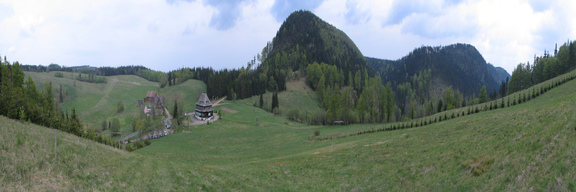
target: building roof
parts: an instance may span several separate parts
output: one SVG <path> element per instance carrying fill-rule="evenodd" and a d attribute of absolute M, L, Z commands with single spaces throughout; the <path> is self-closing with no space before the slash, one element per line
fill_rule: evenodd
<path fill-rule="evenodd" d="M 200 96 L 200 97 L 197 103 L 196 104 L 197 106 L 201 106 L 205 107 L 208 106 L 212 106 L 212 104 L 209 99 L 206 93 L 202 93 Z"/>

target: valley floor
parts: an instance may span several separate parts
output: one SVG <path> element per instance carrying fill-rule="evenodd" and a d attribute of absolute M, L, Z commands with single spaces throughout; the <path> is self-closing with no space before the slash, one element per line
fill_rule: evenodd
<path fill-rule="evenodd" d="M 337 126 L 311 126 L 292 122 L 248 105 L 233 102 L 224 106 L 238 113 L 232 113 L 222 109 L 222 118 L 213 124 L 191 126 L 181 130 L 176 134 L 154 140 L 152 145 L 131 153 L 115 149 L 63 133 L 59 133 L 57 158 L 54 162 L 54 130 L 23 123 L 1 117 L 0 154 L 0 188 L 9 191 L 65 190 L 160 191 L 189 191 L 193 190 L 220 191 L 498 191 L 574 191 L 576 179 L 576 138 L 576 79 L 551 90 L 542 96 L 520 105 L 457 118 L 417 128 L 381 132 L 339 139 L 323 141 L 309 140 L 316 129 L 322 134 L 343 134 L 371 128 L 379 128 L 382 124 Z"/>

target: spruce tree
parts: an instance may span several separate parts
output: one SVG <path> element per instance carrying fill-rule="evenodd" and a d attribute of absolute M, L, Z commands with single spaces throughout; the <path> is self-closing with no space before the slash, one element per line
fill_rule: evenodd
<path fill-rule="evenodd" d="M 168 73 L 168 86 L 172 86 L 172 73 Z"/>
<path fill-rule="evenodd" d="M 264 104 L 263 95 L 264 94 L 260 94 L 259 107 L 262 108 Z"/>
<path fill-rule="evenodd" d="M 178 115 L 178 108 L 177 101 L 175 98 L 174 103 L 173 113 L 172 115 L 173 119 L 176 119 L 178 125 L 180 125 L 180 121 Z"/>
<path fill-rule="evenodd" d="M 59 98 L 61 104 L 63 102 L 62 87 L 61 83 L 60 85 L 59 94 Z"/>
<path fill-rule="evenodd" d="M 277 92 L 274 92 L 272 98 L 272 102 L 271 109 L 273 112 L 275 108 L 279 108 L 279 104 Z"/>
<path fill-rule="evenodd" d="M 479 97 L 479 103 L 483 103 L 488 101 L 487 91 L 486 90 L 486 86 L 483 86 L 480 92 Z"/>

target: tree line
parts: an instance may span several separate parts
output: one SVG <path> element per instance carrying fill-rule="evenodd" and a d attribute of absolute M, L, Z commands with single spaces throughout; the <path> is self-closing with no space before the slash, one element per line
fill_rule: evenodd
<path fill-rule="evenodd" d="M 576 68 L 576 41 L 571 42 L 569 41 L 565 43 L 558 49 L 556 44 L 553 55 L 545 50 L 542 56 L 534 56 L 534 60 L 531 66 L 529 61 L 525 64 L 521 63 L 517 65 L 513 72 L 507 87 L 507 93 L 513 93 L 522 90 L 565 73 Z"/>
<path fill-rule="evenodd" d="M 76 76 L 72 73 L 70 78 L 73 79 L 80 81 L 92 83 L 107 83 L 107 79 L 104 77 L 95 75 L 94 73 L 89 73 L 82 76 L 82 73 L 78 73 L 78 75 Z M 54 75 L 55 77 L 64 78 L 64 74 L 61 72 L 55 72 Z"/>
<path fill-rule="evenodd" d="M 154 82 L 160 82 L 161 78 L 165 76 L 165 72 L 155 71 L 150 69 L 143 66 L 131 66 L 109 67 L 99 67 L 99 68 L 87 66 L 81 66 L 71 67 L 61 66 L 57 64 L 50 64 L 49 66 L 35 65 L 20 65 L 21 70 L 25 71 L 36 72 L 46 72 L 57 71 L 79 73 L 78 77 L 74 78 L 81 81 L 97 83 L 105 83 L 105 78 L 99 77 L 100 76 L 132 75 L 135 75 Z"/>
<path fill-rule="evenodd" d="M 343 70 L 334 65 L 314 62 L 306 68 L 306 82 L 317 93 L 319 101 L 326 110 L 325 114 L 317 115 L 312 119 L 300 119 L 300 121 L 306 121 L 313 124 L 332 124 L 342 120 L 344 124 L 355 123 L 375 123 L 396 121 L 398 116 L 394 99 L 392 88 L 390 83 L 383 85 L 381 80 L 379 74 L 374 77 L 370 77 L 365 69 L 353 72 L 349 70 L 346 78 Z"/>
<path fill-rule="evenodd" d="M 332 135 L 322 135 L 317 131 L 312 135 L 308 137 L 312 140 L 328 140 L 344 138 L 360 135 L 385 131 L 389 131 L 412 128 L 421 127 L 440 122 L 460 117 L 477 113 L 509 107 L 524 103 L 536 98 L 544 94 L 552 89 L 572 80 L 576 79 L 576 71 L 572 71 L 572 72 L 560 75 L 552 79 L 538 84 L 531 87 L 491 101 L 489 101 L 484 88 L 480 91 L 480 104 L 471 105 L 466 107 L 462 107 L 442 112 L 416 119 L 404 121 L 385 124 L 378 128 L 372 128 L 346 134 Z"/>
<path fill-rule="evenodd" d="M 286 90 L 286 75 L 284 70 L 275 70 L 265 71 L 264 69 L 260 68 L 253 70 L 248 70 L 243 67 L 239 69 L 230 69 L 215 70 L 211 68 L 198 67 L 196 68 L 184 68 L 172 71 L 167 73 L 166 77 L 161 79 L 160 85 L 161 87 L 172 86 L 182 83 L 189 79 L 193 79 L 200 80 L 206 83 L 207 89 L 207 94 L 213 97 L 222 97 L 227 96 L 229 100 L 242 99 L 257 95 L 263 94 L 267 90 L 272 92 L 277 91 L 282 91 Z"/>

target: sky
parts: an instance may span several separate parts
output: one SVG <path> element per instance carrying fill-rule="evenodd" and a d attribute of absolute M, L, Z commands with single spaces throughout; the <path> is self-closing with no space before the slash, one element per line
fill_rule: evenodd
<path fill-rule="evenodd" d="M 438 46 L 459 43 L 466 43 L 475 46 L 489 63 L 502 67 L 510 73 L 520 63 L 532 62 L 535 54 L 541 56 L 545 49 L 553 53 L 555 44 L 561 45 L 569 40 L 576 40 L 576 1 L 572 0 L 227 0 L 26 0 L 0 0 L 0 54 L 9 60 L 32 65 L 47 65 L 54 63 L 64 66 L 114 66 L 139 65 L 165 72 L 185 67 L 211 67 L 215 69 L 240 68 L 255 57 L 275 35 L 281 24 L 294 10 L 310 10 L 324 20 L 345 32 L 365 56 L 395 60 L 404 56 L 419 46 Z"/>

